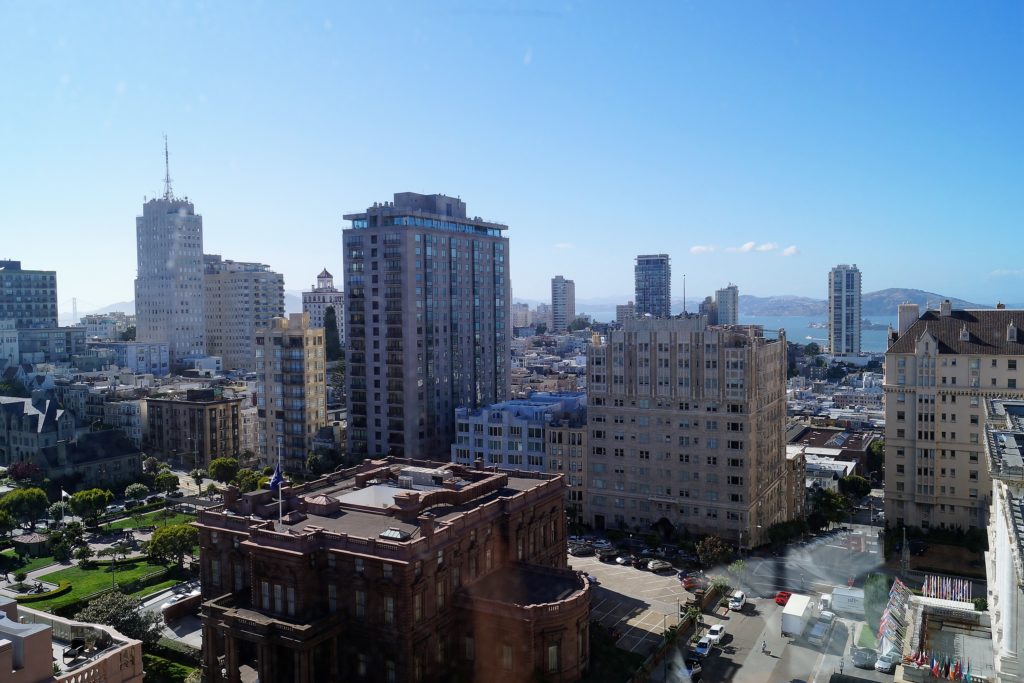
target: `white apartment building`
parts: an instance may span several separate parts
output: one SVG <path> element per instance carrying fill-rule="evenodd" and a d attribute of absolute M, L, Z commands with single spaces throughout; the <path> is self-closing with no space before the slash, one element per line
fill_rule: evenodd
<path fill-rule="evenodd" d="M 858 355 L 861 351 L 862 312 L 861 301 L 861 274 L 856 265 L 841 264 L 830 270 L 828 281 L 828 331 L 829 352 L 834 355 Z M 721 311 L 718 318 L 721 320 Z"/>
<path fill-rule="evenodd" d="M 715 298 L 717 317 L 717 323 L 724 325 L 735 325 L 739 323 L 739 294 L 737 286 L 731 283 L 726 287 L 716 291 Z"/>
<path fill-rule="evenodd" d="M 575 320 L 575 286 L 573 280 L 568 280 L 559 275 L 551 279 L 551 316 L 552 322 L 550 332 L 562 332 L 567 330 L 569 324 Z"/>
<path fill-rule="evenodd" d="M 0 319 L 0 370 L 6 365 L 14 365 L 20 363 L 20 357 L 18 336 L 18 332 L 15 319 Z"/>
<path fill-rule="evenodd" d="M 630 320 L 636 318 L 636 308 L 633 301 L 630 301 L 626 304 L 620 305 L 616 305 L 616 322 L 619 324 L 623 324 L 626 320 Z"/>
<path fill-rule="evenodd" d="M 303 312 L 309 314 L 311 327 L 325 328 L 324 319 L 327 309 L 333 307 L 335 315 L 340 344 L 345 345 L 344 304 L 345 293 L 337 289 L 334 285 L 332 274 L 325 268 L 317 277 L 317 283 L 308 291 L 302 293 Z"/>
<path fill-rule="evenodd" d="M 992 484 L 983 458 L 985 401 L 989 399 L 1024 398 L 1024 334 L 1018 330 L 1024 323 L 1024 311 L 1001 308 L 989 310 L 953 310 L 948 300 L 936 311 L 927 311 L 891 344 L 885 356 L 885 495 L 886 517 L 893 525 L 968 529 L 985 527 Z"/>
<path fill-rule="evenodd" d="M 137 246 L 137 276 L 135 280 L 135 299 L 137 322 L 137 340 L 141 342 L 168 342 L 172 366 L 178 367 L 185 357 L 205 354 L 204 279 L 202 217 L 195 213 L 194 205 L 187 198 L 175 198 L 168 183 L 163 197 L 151 199 L 143 205 L 143 215 L 136 218 Z"/>
<path fill-rule="evenodd" d="M 256 330 L 268 326 L 272 318 L 284 316 L 284 279 L 282 274 L 274 272 L 265 264 L 224 260 L 218 255 L 204 255 L 205 270 L 204 281 L 205 298 L 204 309 L 207 354 L 221 357 L 222 367 L 231 370 L 253 371 L 257 369 L 255 344 Z"/>
<path fill-rule="evenodd" d="M 737 328 L 708 327 L 702 316 L 632 320 L 605 338 L 596 338 L 589 348 L 588 433 L 589 452 L 583 467 L 587 478 L 583 514 L 595 528 L 619 528 L 643 531 L 668 526 L 698 534 L 715 533 L 745 548 L 762 544 L 769 526 L 784 521 L 792 508 L 786 501 L 788 467 L 785 442 L 786 335 L 776 340 L 765 339 L 761 327 Z"/>

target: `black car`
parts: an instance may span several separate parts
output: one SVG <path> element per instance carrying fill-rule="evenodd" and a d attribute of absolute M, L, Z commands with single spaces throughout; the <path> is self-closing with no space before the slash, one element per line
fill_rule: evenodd
<path fill-rule="evenodd" d="M 573 545 L 569 546 L 569 554 L 577 557 L 590 556 L 595 555 L 595 550 L 591 546 L 579 544 L 580 545 Z"/>
<path fill-rule="evenodd" d="M 855 667 L 867 669 L 873 669 L 877 659 L 877 652 L 869 648 L 855 648 L 851 648 L 851 660 Z"/>
<path fill-rule="evenodd" d="M 596 555 L 599 560 L 603 562 L 614 562 L 621 552 L 615 548 L 606 548 L 604 549 L 600 549 L 596 551 Z"/>

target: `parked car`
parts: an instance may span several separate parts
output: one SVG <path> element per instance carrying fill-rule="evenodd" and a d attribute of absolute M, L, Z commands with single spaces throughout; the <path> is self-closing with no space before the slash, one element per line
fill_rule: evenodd
<path fill-rule="evenodd" d="M 569 550 L 569 554 L 576 557 L 591 556 L 595 555 L 595 549 L 587 545 L 570 545 Z"/>
<path fill-rule="evenodd" d="M 632 565 L 634 561 L 638 559 L 637 557 L 631 554 L 625 553 L 619 555 L 615 560 L 616 564 L 624 566 Z"/>
<path fill-rule="evenodd" d="M 893 673 L 897 664 L 901 661 L 901 656 L 895 652 L 891 652 L 878 658 L 874 665 L 875 670 L 885 673 Z"/>
<path fill-rule="evenodd" d="M 728 600 L 728 609 L 735 611 L 742 611 L 746 601 L 745 594 L 739 590 L 735 590 L 730 596 Z"/>
<path fill-rule="evenodd" d="M 596 554 L 599 560 L 605 562 L 615 562 L 620 552 L 614 548 L 604 548 L 596 550 Z"/>
<path fill-rule="evenodd" d="M 176 489 L 176 490 L 169 492 L 167 495 L 172 498 L 179 498 L 184 496 L 183 492 L 180 490 Z"/>
<path fill-rule="evenodd" d="M 775 603 L 781 606 L 785 606 L 788 602 L 792 594 L 791 592 L 785 591 L 781 591 L 776 594 L 774 599 Z"/>
<path fill-rule="evenodd" d="M 706 637 L 715 645 L 720 644 L 725 635 L 725 624 L 716 624 L 707 631 Z"/>
<path fill-rule="evenodd" d="M 107 505 L 105 512 L 108 514 L 113 514 L 122 512 L 126 509 L 123 505 L 117 504 Z"/>
<path fill-rule="evenodd" d="M 127 510 L 142 506 L 143 502 L 138 500 L 132 499 L 128 499 L 125 503 L 123 507 Z"/>
<path fill-rule="evenodd" d="M 653 572 L 669 571 L 673 569 L 671 563 L 660 559 L 651 559 L 647 565 L 647 569 Z"/>
<path fill-rule="evenodd" d="M 708 636 L 703 636 L 694 649 L 694 654 L 699 657 L 706 657 L 710 651 L 712 646 L 712 642 Z"/>
<path fill-rule="evenodd" d="M 708 583 L 707 579 L 702 576 L 689 576 L 684 578 L 682 582 L 684 590 L 691 591 L 699 589 L 704 589 L 707 587 Z"/>
<path fill-rule="evenodd" d="M 582 536 L 575 535 L 570 535 L 567 540 L 569 544 L 583 544 L 586 542 Z"/>
<path fill-rule="evenodd" d="M 649 561 L 647 557 L 639 557 L 635 556 L 631 563 L 634 568 L 643 570 L 647 569 L 647 565 Z"/>
<path fill-rule="evenodd" d="M 854 647 L 851 651 L 851 660 L 855 667 L 869 669 L 875 666 L 877 659 L 877 653 L 874 649 Z"/>
<path fill-rule="evenodd" d="M 145 500 L 145 504 L 152 504 L 161 502 L 164 500 L 163 496 L 156 494 L 148 496 Z"/>
<path fill-rule="evenodd" d="M 613 547 L 611 542 L 607 540 L 603 539 L 594 540 L 592 544 L 595 549 L 609 549 Z"/>

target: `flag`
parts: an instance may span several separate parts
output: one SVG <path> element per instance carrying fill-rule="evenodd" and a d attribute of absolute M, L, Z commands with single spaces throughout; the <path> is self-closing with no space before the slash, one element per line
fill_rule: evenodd
<path fill-rule="evenodd" d="M 275 490 L 279 488 L 283 482 L 283 477 L 280 463 L 278 463 L 276 467 L 273 475 L 269 483 L 270 490 Z"/>
<path fill-rule="evenodd" d="M 933 652 L 931 659 L 931 673 L 933 677 L 938 677 L 939 666 L 938 661 Z"/>
<path fill-rule="evenodd" d="M 65 500 L 70 498 L 72 496 L 62 488 L 61 487 L 60 493 L 61 491 L 61 500 Z"/>
<path fill-rule="evenodd" d="M 972 683 L 972 677 L 970 671 L 971 667 L 969 658 L 968 658 L 966 667 L 966 671 L 964 676 L 964 680 L 968 683 Z"/>

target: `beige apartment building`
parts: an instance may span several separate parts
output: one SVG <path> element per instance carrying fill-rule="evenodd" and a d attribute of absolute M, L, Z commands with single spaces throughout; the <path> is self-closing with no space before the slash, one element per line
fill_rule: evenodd
<path fill-rule="evenodd" d="M 885 357 L 885 503 L 887 520 L 894 525 L 968 529 L 985 527 L 992 486 L 984 458 L 984 406 L 987 399 L 1024 397 L 1024 334 L 1018 330 L 1024 323 L 1024 311 L 1001 308 L 989 310 L 954 310 L 946 300 L 937 311 L 931 309 L 912 322 L 901 315 L 902 324 Z"/>
<path fill-rule="evenodd" d="M 251 371 L 255 369 L 255 338 L 256 330 L 267 326 L 272 318 L 284 316 L 284 280 L 282 274 L 274 272 L 265 264 L 224 260 L 218 255 L 206 254 L 204 258 L 204 291 L 205 295 L 204 314 L 207 354 L 222 357 L 222 365 L 225 370 L 240 370 Z"/>
<path fill-rule="evenodd" d="M 587 436 L 588 432 L 587 419 L 579 420 L 569 417 L 559 417 L 546 424 L 546 453 L 549 472 L 563 472 L 567 483 L 566 496 L 566 508 L 569 520 L 573 522 L 584 522 L 584 494 L 586 479 L 584 465 L 586 458 L 588 440 Z"/>
<path fill-rule="evenodd" d="M 272 465 L 277 462 L 279 449 L 285 471 L 304 472 L 306 459 L 318 431 L 327 424 L 326 401 L 324 329 L 310 327 L 309 313 L 293 313 L 287 318 L 274 318 L 268 328 L 256 331 L 257 384 L 254 394 L 260 425 L 258 433 L 258 453 L 264 465 Z"/>
<path fill-rule="evenodd" d="M 708 327 L 702 315 L 674 318 L 629 320 L 606 338 L 598 338 L 590 345 L 588 410 L 589 448 L 584 464 L 586 480 L 583 515 L 594 528 L 685 530 L 695 534 L 716 534 L 745 548 L 763 543 L 768 526 L 785 520 L 790 508 L 786 500 L 787 463 L 784 439 L 785 424 L 786 339 L 782 331 L 778 340 L 765 339 L 760 326 Z"/>

